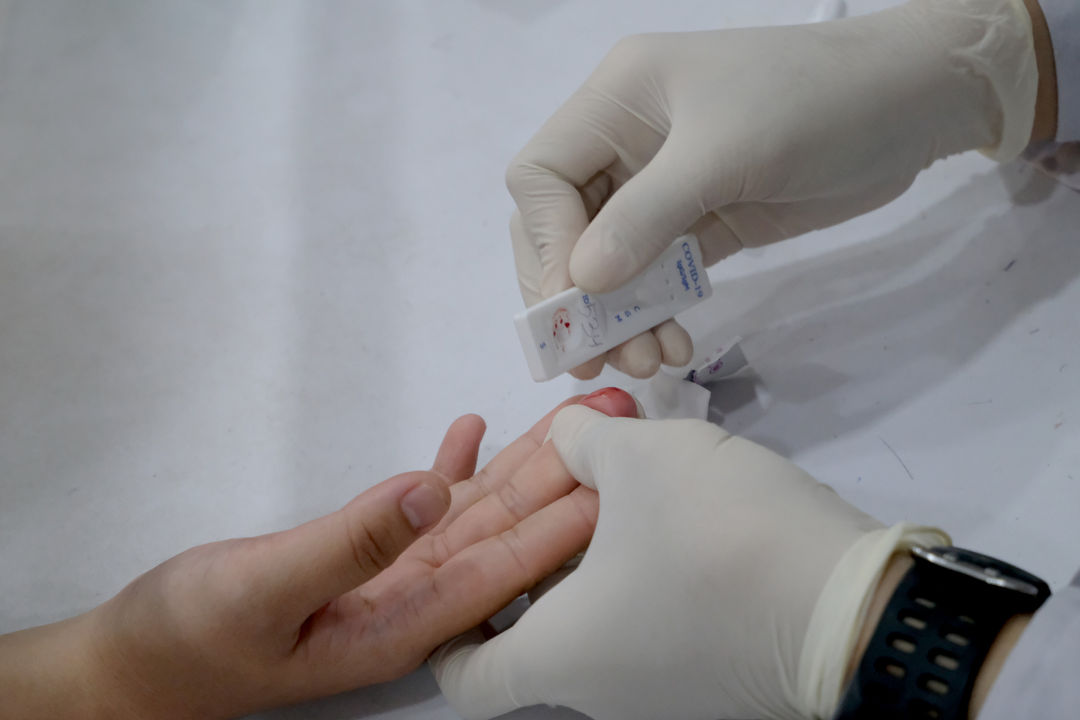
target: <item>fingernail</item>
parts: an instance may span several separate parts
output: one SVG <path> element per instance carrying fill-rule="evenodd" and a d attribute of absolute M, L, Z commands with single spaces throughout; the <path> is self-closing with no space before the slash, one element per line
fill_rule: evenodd
<path fill-rule="evenodd" d="M 582 398 L 582 402 L 600 398 L 624 392 L 618 388 L 612 387 L 607 387 L 594 391 Z"/>
<path fill-rule="evenodd" d="M 630 394 L 618 388 L 608 387 L 594 392 L 583 398 L 581 402 L 596 410 L 612 417 L 637 417 L 637 411 L 636 402 Z"/>
<path fill-rule="evenodd" d="M 415 531 L 419 531 L 433 525 L 439 521 L 446 512 L 447 504 L 443 496 L 436 489 L 425 483 L 421 483 L 404 495 L 400 502 L 401 510 Z"/>

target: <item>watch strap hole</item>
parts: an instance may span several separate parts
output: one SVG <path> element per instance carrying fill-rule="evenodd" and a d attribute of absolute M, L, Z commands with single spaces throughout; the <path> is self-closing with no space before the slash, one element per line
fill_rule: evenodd
<path fill-rule="evenodd" d="M 906 666 L 897 661 L 887 657 L 877 659 L 875 666 L 878 672 L 899 679 L 905 678 L 907 671 Z"/>
<path fill-rule="evenodd" d="M 916 642 L 912 637 L 898 633 L 891 633 L 887 639 L 887 644 L 891 647 L 905 654 L 912 654 L 916 649 Z"/>
<path fill-rule="evenodd" d="M 966 636 L 954 631 L 949 631 L 944 634 L 944 638 L 951 643 L 960 647 L 965 647 L 970 644 L 970 639 Z"/>
<path fill-rule="evenodd" d="M 941 710 L 936 706 L 922 699 L 914 699 L 908 705 L 908 716 L 914 720 L 940 720 L 942 716 Z"/>
<path fill-rule="evenodd" d="M 937 649 L 931 650 L 931 661 L 935 664 L 947 670 L 952 671 L 957 669 L 960 663 L 958 658 L 950 653 Z"/>
<path fill-rule="evenodd" d="M 929 674 L 925 674 L 919 677 L 918 683 L 918 687 L 926 691 L 943 696 L 949 693 L 950 685 L 942 678 Z"/>
<path fill-rule="evenodd" d="M 899 615 L 901 622 L 917 630 L 921 631 L 926 629 L 928 623 L 924 618 L 910 611 L 904 610 L 906 611 L 901 611 Z"/>

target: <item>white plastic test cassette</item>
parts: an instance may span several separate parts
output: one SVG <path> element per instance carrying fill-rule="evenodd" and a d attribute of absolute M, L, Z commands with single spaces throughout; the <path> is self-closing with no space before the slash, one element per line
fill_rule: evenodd
<path fill-rule="evenodd" d="M 703 265 L 699 244 L 693 236 L 688 235 L 679 238 L 643 273 L 614 291 L 602 294 L 586 293 L 573 287 L 515 315 L 514 320 L 533 380 L 545 381 L 600 355 L 633 337 L 671 318 L 676 314 L 711 296 L 712 289 Z"/>

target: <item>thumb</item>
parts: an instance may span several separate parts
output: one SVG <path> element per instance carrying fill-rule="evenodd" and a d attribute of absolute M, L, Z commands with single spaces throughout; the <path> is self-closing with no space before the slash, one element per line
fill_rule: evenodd
<path fill-rule="evenodd" d="M 450 492 L 441 474 L 429 471 L 415 471 L 393 477 L 367 490 L 338 511 L 312 521 L 291 530 L 267 536 L 266 550 L 273 556 L 278 582 L 277 595 L 281 603 L 301 617 L 305 617 L 326 603 L 364 583 L 392 564 L 401 553 L 442 518 L 450 505 Z"/>
<path fill-rule="evenodd" d="M 627 432 L 640 421 L 626 418 L 612 418 L 582 405 L 571 405 L 560 410 L 553 420 L 550 429 L 549 436 L 557 452 L 572 476 L 580 483 L 598 491 L 602 480 L 617 459 L 626 455 L 623 439 L 630 439 Z"/>
<path fill-rule="evenodd" d="M 589 292 L 608 292 L 619 287 L 641 272 L 680 235 L 684 234 L 710 210 L 706 207 L 704 189 L 695 187 L 688 175 L 687 163 L 676 143 L 669 138 L 647 165 L 615 192 L 584 231 L 573 248 L 569 261 L 570 276 L 577 287 Z"/>

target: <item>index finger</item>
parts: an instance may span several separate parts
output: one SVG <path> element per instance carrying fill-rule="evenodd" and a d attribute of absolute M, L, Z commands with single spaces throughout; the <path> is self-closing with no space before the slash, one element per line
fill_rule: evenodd
<path fill-rule="evenodd" d="M 606 388 L 587 396 L 574 396 L 559 404 L 522 435 L 500 452 L 468 481 L 458 482 L 451 486 L 451 507 L 437 526 L 427 533 L 429 537 L 442 533 L 451 523 L 484 497 L 497 494 L 500 488 L 509 482 L 514 475 L 542 446 L 552 420 L 557 412 L 568 405 L 582 403 L 613 416 L 637 416 L 636 400 L 626 392 L 611 388 Z"/>
<path fill-rule="evenodd" d="M 527 431 L 500 452 L 469 480 L 456 483 L 451 486 L 451 505 L 449 510 L 440 522 L 427 534 L 431 536 L 443 532 L 448 525 L 481 498 L 495 491 L 502 484 L 509 480 L 512 475 L 542 444 L 554 415 L 565 406 L 578 402 L 584 396 L 574 396 L 561 403 Z"/>
<path fill-rule="evenodd" d="M 600 96 L 583 88 L 577 92 L 549 119 L 511 162 L 506 175 L 506 185 L 519 209 L 520 227 L 512 227 L 511 233 L 519 276 L 537 284 L 535 288 L 522 284 L 527 303 L 536 295 L 546 297 L 570 287 L 569 258 L 574 245 L 589 223 L 589 210 L 580 191 L 590 179 L 617 160 L 616 149 L 611 140 L 618 135 L 618 126 L 625 123 L 626 111 Z"/>

